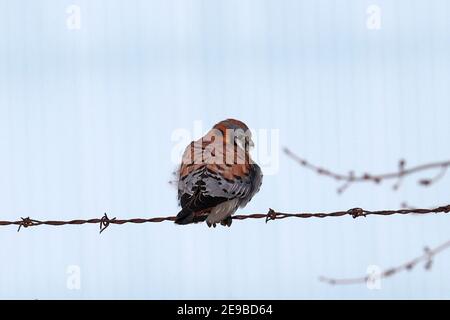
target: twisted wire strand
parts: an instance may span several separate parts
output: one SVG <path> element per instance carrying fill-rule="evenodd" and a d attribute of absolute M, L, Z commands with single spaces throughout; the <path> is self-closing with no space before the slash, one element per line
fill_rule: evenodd
<path fill-rule="evenodd" d="M 279 220 L 289 218 L 320 218 L 350 216 L 354 218 L 365 217 L 370 215 L 387 216 L 398 214 L 400 215 L 415 214 L 446 213 L 450 213 L 450 205 L 433 208 L 405 208 L 397 210 L 383 210 L 373 211 L 360 208 L 353 208 L 345 211 L 310 213 L 285 213 L 276 211 L 271 209 L 265 214 L 260 213 L 244 215 L 236 215 L 231 218 L 234 220 L 263 219 L 267 222 L 273 220 Z M 66 220 L 39 220 L 28 217 L 13 221 L 0 221 L 0 227 L 13 225 L 18 226 L 18 232 L 23 228 L 36 227 L 45 225 L 52 226 L 98 224 L 100 229 L 100 234 L 112 224 L 121 225 L 129 223 L 134 224 L 172 222 L 176 220 L 176 216 L 160 217 L 123 219 L 109 218 L 106 213 L 100 218 L 84 219 Z M 410 270 L 420 263 L 425 262 L 425 269 L 429 270 L 432 265 L 434 256 L 443 251 L 450 248 L 450 239 L 448 241 L 433 249 L 425 248 L 423 254 L 398 266 L 387 269 L 374 277 L 373 275 L 368 275 L 355 278 L 340 278 L 320 277 L 319 280 L 330 285 L 343 285 L 367 283 L 378 279 L 390 277 L 400 272 Z"/>
<path fill-rule="evenodd" d="M 433 208 L 406 208 L 395 210 L 383 210 L 373 211 L 360 208 L 353 208 L 345 211 L 310 213 L 284 213 L 269 209 L 268 213 L 262 214 L 262 213 L 243 215 L 236 215 L 231 218 L 234 220 L 263 219 L 267 222 L 273 220 L 279 220 L 289 218 L 320 218 L 350 216 L 354 218 L 365 217 L 371 215 L 388 216 L 396 214 L 402 215 L 411 214 L 450 213 L 450 205 Z M 76 225 L 95 224 L 99 224 L 101 233 L 112 224 L 121 225 L 129 223 L 133 224 L 152 223 L 159 223 L 168 221 L 173 222 L 176 218 L 175 216 L 144 218 L 121 219 L 113 218 L 109 218 L 106 213 L 101 218 L 66 220 L 39 220 L 28 217 L 13 221 L 0 221 L 0 227 L 13 225 L 18 226 L 18 232 L 23 228 L 35 227 L 44 225 L 53 226 Z"/>

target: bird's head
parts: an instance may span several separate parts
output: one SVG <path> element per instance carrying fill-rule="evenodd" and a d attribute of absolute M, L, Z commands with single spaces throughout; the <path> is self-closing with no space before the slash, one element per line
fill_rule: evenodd
<path fill-rule="evenodd" d="M 226 119 L 216 124 L 213 128 L 221 131 L 223 135 L 226 142 L 229 143 L 233 143 L 237 145 L 243 149 L 247 151 L 251 148 L 254 147 L 254 143 L 252 139 L 252 134 L 247 125 L 241 121 L 234 119 Z"/>

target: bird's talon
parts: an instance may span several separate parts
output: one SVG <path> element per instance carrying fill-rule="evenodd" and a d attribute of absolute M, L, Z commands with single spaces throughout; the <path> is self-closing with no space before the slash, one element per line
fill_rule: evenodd
<path fill-rule="evenodd" d="M 232 223 L 232 219 L 230 215 L 229 217 L 228 217 L 221 221 L 221 225 L 230 227 Z"/>

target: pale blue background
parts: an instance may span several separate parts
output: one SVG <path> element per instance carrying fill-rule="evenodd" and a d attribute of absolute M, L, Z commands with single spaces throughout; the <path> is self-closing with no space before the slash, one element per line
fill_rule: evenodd
<path fill-rule="evenodd" d="M 280 143 L 316 163 L 344 172 L 350 170 L 380 172 L 396 169 L 398 159 L 405 157 L 411 165 L 449 158 L 450 81 L 450 3 L 444 0 L 262 1 L 165 0 L 151 1 L 18 1 L 0 0 L 0 219 L 13 220 L 25 216 L 47 219 L 98 218 L 104 213 L 123 218 L 174 215 L 178 210 L 174 188 L 168 184 L 176 165 L 171 162 L 172 132 L 178 128 L 191 129 L 195 120 L 202 120 L 207 128 L 222 118 L 233 117 L 246 121 L 252 128 L 280 129 Z M 99 237 L 97 225 L 35 228 L 17 232 L 15 227 L 0 227 L 0 298 L 290 298 L 450 298 L 450 251 L 438 256 L 430 273 L 420 268 L 383 281 L 381 290 L 368 290 L 365 285 L 331 287 L 316 280 L 321 275 L 341 277 L 363 275 L 370 264 L 389 267 L 420 254 L 425 245 L 436 246 L 450 237 L 448 215 L 420 217 L 412 216 L 294 220 L 282 220 L 265 225 L 263 220 L 237 222 L 230 228 L 207 229 L 206 225 L 179 227 L 171 223 L 112 226 Z M 266 212 L 269 207 L 284 211 L 331 211 L 360 206 L 370 209 L 398 208 L 402 200 L 423 207 L 445 204 L 449 201 L 449 176 L 431 188 L 418 187 L 416 180 L 435 172 L 406 179 L 400 191 L 392 192 L 391 183 L 376 186 L 369 184 L 354 186 L 339 197 L 334 181 L 312 174 L 280 154 L 280 172 L 266 177 L 261 191 L 242 213 Z M 67 30 L 65 8 L 72 3 L 81 6 L 82 30 Z M 366 7 L 374 3 L 382 8 L 382 23 L 380 31 L 366 29 Z M 66 289 L 68 265 L 81 266 L 81 290 Z"/>

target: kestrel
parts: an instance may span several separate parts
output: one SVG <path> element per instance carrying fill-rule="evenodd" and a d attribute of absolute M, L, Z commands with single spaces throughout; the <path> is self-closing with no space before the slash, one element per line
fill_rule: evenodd
<path fill-rule="evenodd" d="M 231 216 L 240 207 L 244 207 L 260 189 L 263 176 L 260 167 L 250 158 L 249 149 L 254 146 L 250 130 L 243 122 L 233 119 L 228 119 L 218 123 L 202 138 L 189 144 L 184 152 L 181 165 L 178 172 L 178 199 L 182 209 L 177 215 L 175 223 L 180 224 L 187 224 L 205 221 L 210 227 L 220 223 L 225 226 L 230 226 L 232 222 Z"/>

